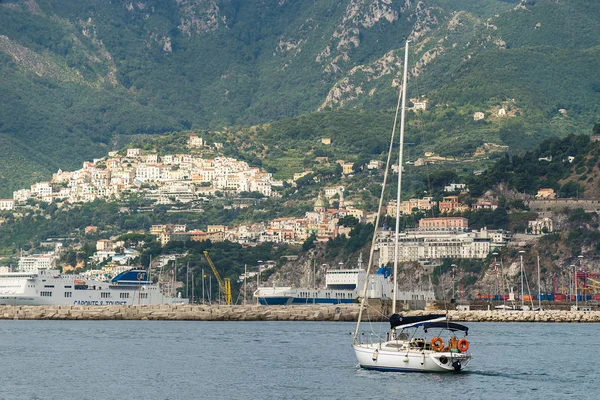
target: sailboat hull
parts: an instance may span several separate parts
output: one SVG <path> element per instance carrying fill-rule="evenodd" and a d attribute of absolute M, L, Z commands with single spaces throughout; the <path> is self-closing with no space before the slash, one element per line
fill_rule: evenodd
<path fill-rule="evenodd" d="M 436 352 L 428 350 L 421 351 L 411 350 L 407 352 L 394 349 L 388 348 L 387 343 L 375 343 L 373 344 L 357 344 L 353 345 L 356 356 L 360 366 L 365 369 L 384 371 L 413 372 L 458 372 L 464 370 L 471 360 L 471 354 L 467 353 Z"/>

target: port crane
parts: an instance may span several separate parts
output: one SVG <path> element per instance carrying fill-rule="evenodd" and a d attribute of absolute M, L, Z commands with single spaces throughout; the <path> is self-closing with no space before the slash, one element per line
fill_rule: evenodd
<path fill-rule="evenodd" d="M 203 253 L 217 280 L 218 281 L 221 292 L 224 294 L 227 305 L 231 305 L 232 296 L 231 293 L 231 289 L 230 278 L 226 278 L 222 279 L 210 257 L 208 251 L 205 250 Z"/>

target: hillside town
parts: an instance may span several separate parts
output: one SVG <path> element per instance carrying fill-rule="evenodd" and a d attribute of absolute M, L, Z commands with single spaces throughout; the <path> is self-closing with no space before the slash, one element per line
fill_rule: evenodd
<path fill-rule="evenodd" d="M 85 203 L 100 199 L 117 202 L 134 196 L 143 199 L 150 209 L 157 205 L 179 205 L 185 208 L 194 201 L 217 197 L 241 197 L 253 192 L 262 197 L 279 197 L 283 182 L 273 178 L 272 174 L 239 160 L 221 155 L 222 143 L 209 144 L 202 137 L 191 135 L 185 141 L 190 153 L 167 154 L 145 151 L 138 147 L 108 153 L 106 157 L 83 163 L 82 169 L 72 172 L 58 170 L 49 182 L 39 182 L 13 193 L 13 199 L 0 199 L 0 210 L 18 210 L 36 203 Z M 514 237 L 511 232 L 483 227 L 470 230 L 469 220 L 460 215 L 473 211 L 493 211 L 500 207 L 499 201 L 492 197 L 472 198 L 465 183 L 448 183 L 435 197 L 428 194 L 403 201 L 398 205 L 395 199 L 388 201 L 382 211 L 391 218 L 419 213 L 418 227 L 403 230 L 398 237 L 399 249 L 398 260 L 402 262 L 422 262 L 426 260 L 457 259 L 485 259 L 490 253 L 502 251 Z M 376 211 L 367 211 L 346 198 L 354 194 L 343 180 L 338 183 L 320 188 L 311 209 L 300 216 L 279 217 L 258 222 L 231 225 L 209 224 L 202 228 L 193 222 L 153 224 L 142 233 L 152 235 L 162 247 L 172 242 L 232 242 L 248 247 L 265 243 L 301 245 L 309 239 L 323 245 L 340 237 L 352 238 L 354 224 L 375 223 Z M 131 249 L 117 236 L 109 237 L 101 234 L 95 245 L 95 252 L 85 263 L 85 274 L 100 279 L 108 279 L 127 269 L 141 255 L 134 245 Z M 540 188 L 531 203 L 532 209 L 540 208 L 539 217 L 527 223 L 527 234 L 542 235 L 553 232 L 552 213 L 544 213 L 549 203 L 556 201 L 557 195 L 552 188 Z M 58 267 L 58 259 L 65 250 L 60 242 L 42 243 L 55 249 L 44 254 L 23 254 L 19 262 L 19 269 L 25 271 Z M 390 264 L 394 260 L 396 242 L 393 232 L 384 226 L 377 234 L 374 251 L 375 262 L 380 265 Z M 347 177 L 355 172 L 353 162 L 338 160 L 342 176 Z M 383 161 L 370 160 L 366 167 L 369 173 L 382 173 Z M 288 184 L 293 186 L 311 171 L 295 174 Z M 101 233 L 96 226 L 86 226 L 84 235 Z M 250 204 L 238 202 L 224 207 L 247 208 Z M 81 262 L 77 266 L 61 265 L 64 271 L 81 268 Z M 156 259 L 157 265 L 166 265 Z M 396 165 L 393 171 L 399 173 Z"/>
<path fill-rule="evenodd" d="M 187 143 L 188 147 L 196 150 L 195 154 L 160 155 L 155 153 L 145 153 L 139 148 L 128 148 L 124 154 L 118 151 L 110 151 L 107 157 L 85 162 L 80 170 L 71 172 L 58 170 L 49 182 L 39 182 L 31 185 L 30 189 L 21 189 L 13 192 L 13 199 L 0 199 L 0 209 L 7 210 L 13 209 L 16 204 L 22 204 L 31 199 L 50 203 L 60 201 L 66 201 L 70 203 L 91 202 L 97 199 L 122 199 L 132 195 L 137 195 L 156 204 L 186 203 L 208 196 L 213 196 L 219 192 L 224 194 L 233 193 L 254 192 L 266 197 L 279 195 L 273 188 L 283 187 L 283 182 L 273 178 L 272 174 L 262 171 L 258 168 L 252 167 L 246 162 L 223 156 L 217 156 L 213 158 L 204 157 L 205 150 L 222 148 L 222 143 L 215 143 L 211 146 L 198 136 L 190 136 Z"/>

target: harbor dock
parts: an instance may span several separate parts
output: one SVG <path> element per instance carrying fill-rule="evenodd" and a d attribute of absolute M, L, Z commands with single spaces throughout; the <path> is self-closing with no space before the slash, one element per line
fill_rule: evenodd
<path fill-rule="evenodd" d="M 358 317 L 359 304 L 344 305 L 280 306 L 238 305 L 231 306 L 221 305 L 156 305 L 134 306 L 18 306 L 4 305 L 0 306 L 0 319 L 9 320 L 163 320 L 186 321 L 356 321 Z M 579 311 L 557 310 L 530 311 L 480 310 L 462 311 L 452 310 L 447 313 L 454 322 L 568 322 L 596 323 L 600 322 L 600 311 Z M 388 315 L 376 306 L 369 306 L 363 316 L 363 320 L 378 321 L 386 321 L 381 315 Z M 439 313 L 443 310 L 403 312 L 403 315 L 424 315 L 430 313 Z"/>

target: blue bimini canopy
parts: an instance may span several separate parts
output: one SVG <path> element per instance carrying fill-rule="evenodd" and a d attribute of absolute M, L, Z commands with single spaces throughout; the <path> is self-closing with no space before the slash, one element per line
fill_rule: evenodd
<path fill-rule="evenodd" d="M 443 314 L 434 314 L 418 316 L 403 316 L 400 314 L 393 314 L 390 318 L 390 324 L 392 329 L 399 326 L 409 325 L 421 322 L 425 322 L 435 320 L 439 320 L 440 318 L 445 319 L 447 315 Z"/>

